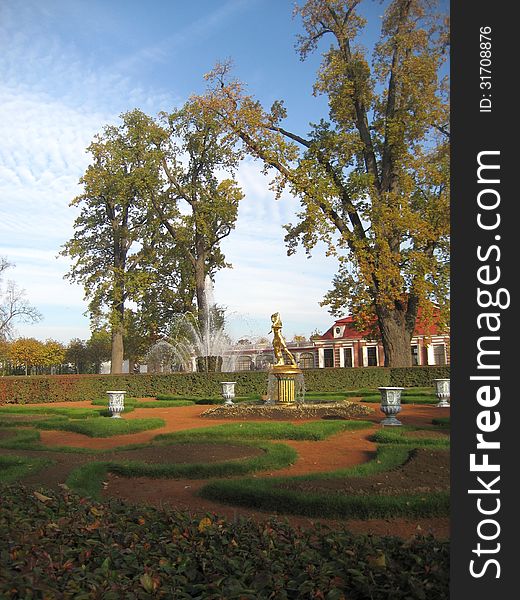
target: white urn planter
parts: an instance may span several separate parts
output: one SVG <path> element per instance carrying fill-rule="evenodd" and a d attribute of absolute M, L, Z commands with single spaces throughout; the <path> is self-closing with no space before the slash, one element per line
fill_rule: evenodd
<path fill-rule="evenodd" d="M 435 390 L 437 397 L 438 401 L 437 407 L 450 407 L 450 379 L 434 379 Z"/>
<path fill-rule="evenodd" d="M 222 389 L 221 394 L 224 400 L 225 400 L 224 404 L 228 406 L 234 405 L 233 400 L 235 397 L 235 393 L 234 389 L 236 382 L 221 382 Z"/>
<path fill-rule="evenodd" d="M 381 394 L 381 403 L 380 407 L 382 412 L 386 415 L 386 418 L 381 421 L 381 425 L 388 426 L 399 426 L 403 424 L 394 416 L 401 411 L 401 393 L 404 388 L 400 387 L 380 387 L 379 390 Z"/>
<path fill-rule="evenodd" d="M 113 418 L 121 418 L 121 414 L 124 410 L 124 400 L 126 391 L 107 391 L 108 399 L 109 397 L 108 408 L 112 419 Z"/>

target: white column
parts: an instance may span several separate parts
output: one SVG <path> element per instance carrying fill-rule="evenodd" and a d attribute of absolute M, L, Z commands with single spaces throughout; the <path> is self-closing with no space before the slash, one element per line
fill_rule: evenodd
<path fill-rule="evenodd" d="M 434 365 L 435 363 L 434 353 L 433 346 L 432 344 L 428 344 L 427 347 L 427 365 Z"/>

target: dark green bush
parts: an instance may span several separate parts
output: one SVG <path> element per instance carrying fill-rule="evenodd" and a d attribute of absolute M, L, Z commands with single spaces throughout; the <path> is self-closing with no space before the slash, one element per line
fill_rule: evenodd
<path fill-rule="evenodd" d="M 266 394 L 267 388 L 267 373 L 258 371 L 228 373 L 182 373 L 158 374 L 92 375 L 22 376 L 0 377 L 0 404 L 11 403 L 21 404 L 26 403 L 90 400 L 106 397 L 106 390 L 125 390 L 129 396 L 140 398 L 145 397 L 154 398 L 163 395 L 181 396 L 185 399 L 219 398 L 221 390 L 220 382 L 228 380 L 237 381 L 235 392 L 237 397 Z M 382 386 L 423 387 L 432 386 L 433 378 L 449 378 L 449 367 L 421 367 L 401 368 L 369 367 L 363 368 L 308 369 L 304 371 L 306 390 L 311 393 L 328 392 L 340 392 L 365 388 L 376 388 Z"/>
<path fill-rule="evenodd" d="M 173 598 L 181 600 L 218 598 L 260 600 L 269 598 L 290 599 L 316 598 L 360 600 L 402 600 L 407 599 L 442 600 L 449 597 L 449 543 L 418 536 L 406 541 L 391 537 L 355 536 L 344 530 L 317 526 L 306 530 L 292 528 L 286 523 L 274 520 L 256 521 L 239 519 L 231 523 L 211 515 L 205 517 L 169 512 L 142 506 L 136 507 L 117 501 L 102 503 L 92 502 L 68 493 L 43 490 L 43 498 L 36 498 L 30 490 L 20 486 L 3 488 L 0 512 L 0 539 L 5 541 L 0 557 L 0 598 L 124 598 L 128 600 L 151 598 Z"/>

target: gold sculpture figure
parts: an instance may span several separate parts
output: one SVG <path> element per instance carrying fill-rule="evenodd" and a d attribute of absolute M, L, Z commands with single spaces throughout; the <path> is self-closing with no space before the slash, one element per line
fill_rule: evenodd
<path fill-rule="evenodd" d="M 284 338 L 281 333 L 282 325 L 280 314 L 277 312 L 271 316 L 272 325 L 270 333 L 272 332 L 274 336 L 273 339 L 273 345 L 275 360 L 275 366 L 285 366 L 284 351 L 289 359 L 291 365 L 297 367 L 296 361 L 292 353 L 288 349 Z"/>

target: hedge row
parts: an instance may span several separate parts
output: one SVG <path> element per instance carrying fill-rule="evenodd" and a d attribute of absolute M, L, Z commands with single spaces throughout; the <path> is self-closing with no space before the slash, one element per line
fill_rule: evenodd
<path fill-rule="evenodd" d="M 154 397 L 158 394 L 166 394 L 179 396 L 219 397 L 221 389 L 220 381 L 237 381 L 235 392 L 237 396 L 252 394 L 265 394 L 267 390 L 267 373 L 256 371 L 247 372 L 217 373 L 126 374 L 118 375 L 65 375 L 43 376 L 18 376 L 0 377 L 0 404 L 11 403 L 26 403 L 92 400 L 106 397 L 106 390 L 125 390 L 130 397 Z M 310 369 L 304 371 L 306 391 L 315 393 L 336 391 L 337 392 L 383 386 L 426 387 L 433 385 L 433 378 L 450 378 L 450 366 L 436 367 L 419 367 L 393 368 L 377 367 L 346 369 L 337 368 L 323 369 Z"/>

